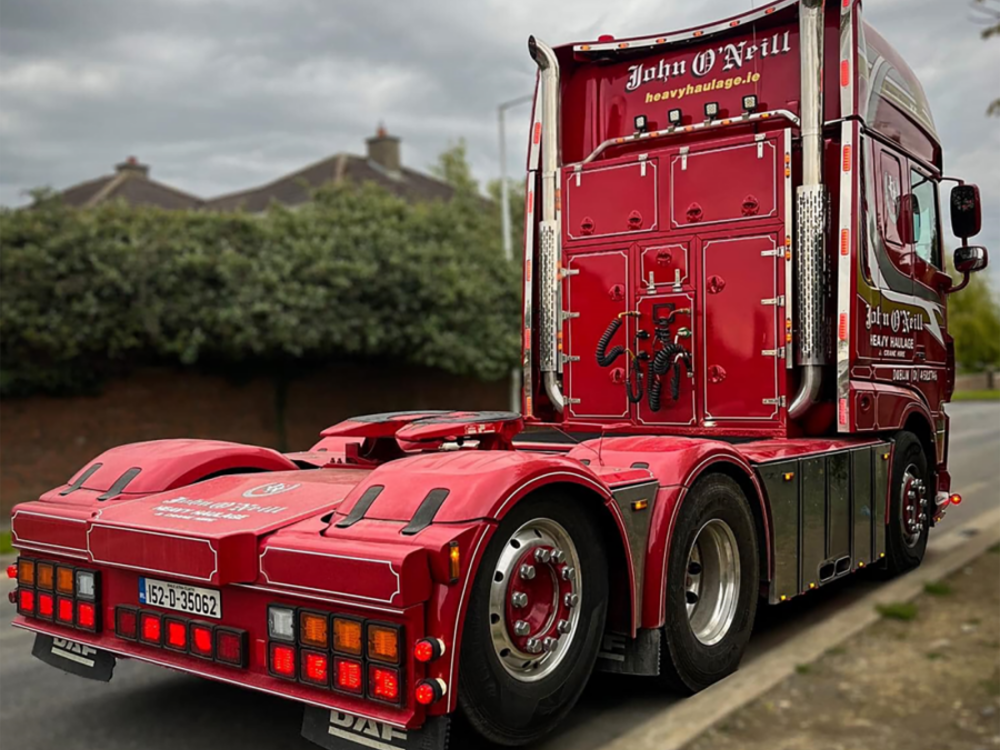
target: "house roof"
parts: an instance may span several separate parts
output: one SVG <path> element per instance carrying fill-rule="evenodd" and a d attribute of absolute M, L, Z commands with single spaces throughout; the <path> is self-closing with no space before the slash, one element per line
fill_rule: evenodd
<path fill-rule="evenodd" d="M 370 158 L 344 153 L 339 153 L 259 187 L 228 194 L 205 201 L 204 208 L 218 211 L 239 210 L 258 212 L 266 210 L 272 201 L 291 206 L 299 205 L 310 201 L 312 191 L 323 185 L 347 182 L 358 184 L 371 182 L 408 201 L 415 202 L 435 200 L 449 200 L 454 194 L 453 188 L 446 183 L 433 177 L 405 167 L 391 172 Z"/>
<path fill-rule="evenodd" d="M 104 202 L 114 200 L 123 200 L 132 205 L 149 205 L 169 209 L 196 208 L 203 203 L 202 199 L 160 182 L 148 178 L 148 168 L 131 158 L 117 166 L 115 174 L 107 175 L 72 186 L 60 192 L 62 199 L 67 205 L 80 208 L 89 208 Z"/>

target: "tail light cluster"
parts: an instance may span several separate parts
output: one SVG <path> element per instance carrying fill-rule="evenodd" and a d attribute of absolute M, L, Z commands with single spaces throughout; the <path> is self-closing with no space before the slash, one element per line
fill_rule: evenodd
<path fill-rule="evenodd" d="M 17 560 L 14 573 L 17 579 L 16 602 L 18 613 L 24 616 L 53 622 L 57 624 L 89 632 L 98 632 L 100 628 L 99 572 L 49 561 L 22 557 Z"/>
<path fill-rule="evenodd" d="M 117 637 L 150 646 L 159 647 L 240 668 L 247 667 L 248 636 L 246 631 L 238 629 L 161 613 L 132 606 L 117 606 L 115 610 L 115 633 Z"/>
<path fill-rule="evenodd" d="M 395 705 L 402 704 L 404 680 L 402 661 L 402 626 L 315 611 L 273 605 L 268 608 L 268 670 L 273 676 Z"/>

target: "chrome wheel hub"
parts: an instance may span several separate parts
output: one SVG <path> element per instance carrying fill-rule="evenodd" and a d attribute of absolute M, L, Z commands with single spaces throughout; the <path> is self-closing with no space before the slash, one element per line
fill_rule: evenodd
<path fill-rule="evenodd" d="M 568 532 L 554 520 L 532 519 L 519 528 L 506 543 L 495 568 L 491 584 L 489 607 L 491 641 L 498 658 L 508 673 L 520 681 L 529 682 L 541 679 L 551 673 L 563 659 L 577 633 L 582 582 L 578 552 Z"/>
<path fill-rule="evenodd" d="M 899 515 L 902 529 L 903 540 L 908 547 L 914 547 L 920 539 L 928 518 L 928 489 L 924 480 L 919 477 L 919 471 L 915 465 L 910 463 L 904 472 L 900 492 L 900 498 L 901 506 Z"/>
<path fill-rule="evenodd" d="M 733 532 L 723 520 L 711 519 L 699 530 L 689 551 L 685 576 L 685 592 L 686 608 L 689 624 L 695 637 L 705 645 L 714 645 L 726 636 L 735 618 L 740 586 L 740 564 L 738 547 Z"/>

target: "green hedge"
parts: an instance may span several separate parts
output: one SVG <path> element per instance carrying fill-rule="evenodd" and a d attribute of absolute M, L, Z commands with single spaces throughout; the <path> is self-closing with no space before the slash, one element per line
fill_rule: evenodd
<path fill-rule="evenodd" d="M 75 393 L 95 387 L 110 374 L 140 363 L 196 364 L 233 369 L 301 367 L 341 359 L 389 359 L 487 379 L 501 378 L 518 359 L 519 271 L 502 257 L 497 209 L 467 190 L 449 202 L 411 205 L 373 186 L 343 186 L 318 192 L 314 203 L 292 210 L 275 207 L 263 215 L 229 214 L 105 205 L 86 211 L 69 209 L 52 199 L 40 200 L 32 210 L 0 211 L 0 394 Z"/>

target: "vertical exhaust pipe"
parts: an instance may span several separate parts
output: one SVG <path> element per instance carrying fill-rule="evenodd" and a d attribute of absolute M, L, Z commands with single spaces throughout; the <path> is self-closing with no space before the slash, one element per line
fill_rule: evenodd
<path fill-rule="evenodd" d="M 558 123 L 559 109 L 559 63 L 552 48 L 532 36 L 528 40 L 529 52 L 540 70 L 541 88 L 541 167 L 542 189 L 538 268 L 539 288 L 539 365 L 546 394 L 556 410 L 561 413 L 566 403 L 558 377 L 558 336 L 561 320 L 559 305 L 559 267 L 561 252 L 561 236 L 556 214 L 556 197 L 560 151 Z"/>
<path fill-rule="evenodd" d="M 793 420 L 803 416 L 819 397 L 822 379 L 822 368 L 827 358 L 824 324 L 826 270 L 826 238 L 828 202 L 822 171 L 823 147 L 823 66 L 824 0 L 800 0 L 801 86 L 802 184 L 797 190 L 796 211 L 797 233 L 797 254 L 796 294 L 799 320 L 797 361 L 801 368 L 801 379 L 798 391 L 788 408 L 788 417 Z"/>

